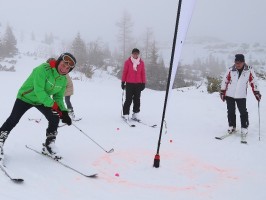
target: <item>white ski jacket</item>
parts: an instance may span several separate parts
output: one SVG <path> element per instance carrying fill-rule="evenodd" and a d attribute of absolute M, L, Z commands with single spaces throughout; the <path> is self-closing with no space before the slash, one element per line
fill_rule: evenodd
<path fill-rule="evenodd" d="M 257 80 L 257 78 L 254 71 L 252 67 L 245 64 L 244 63 L 244 68 L 239 78 L 239 72 L 234 65 L 228 69 L 222 80 L 221 89 L 225 91 L 225 96 L 231 97 L 234 98 L 246 98 L 247 94 L 247 92 L 248 82 L 249 82 L 253 92 L 254 93 L 255 91 L 259 91 Z"/>

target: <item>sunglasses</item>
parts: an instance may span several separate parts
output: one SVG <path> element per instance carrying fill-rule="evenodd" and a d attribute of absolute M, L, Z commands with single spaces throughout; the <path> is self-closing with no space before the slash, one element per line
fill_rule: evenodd
<path fill-rule="evenodd" d="M 64 55 L 62 58 L 64 62 L 68 64 L 69 67 L 74 68 L 75 66 L 75 61 L 68 55 Z"/>

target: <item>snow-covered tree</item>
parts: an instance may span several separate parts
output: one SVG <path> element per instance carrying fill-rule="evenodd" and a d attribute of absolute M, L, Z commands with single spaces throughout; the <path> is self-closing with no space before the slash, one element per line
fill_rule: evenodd
<path fill-rule="evenodd" d="M 132 22 L 130 14 L 126 12 L 125 11 L 123 15 L 121 18 L 116 24 L 118 28 L 118 41 L 120 45 L 121 49 L 121 58 L 123 62 L 127 57 L 129 53 L 130 54 L 132 46 L 132 34 L 133 22 Z"/>
<path fill-rule="evenodd" d="M 7 26 L 4 36 L 3 37 L 1 42 L 0 40 L 0 57 L 12 57 L 17 54 L 18 50 L 16 46 L 17 45 L 17 41 L 10 26 Z"/>
<path fill-rule="evenodd" d="M 153 32 L 151 28 L 147 28 L 144 36 L 143 43 L 142 54 L 142 58 L 145 59 L 146 63 L 148 60 L 149 56 L 148 56 L 150 51 L 151 51 L 152 44 L 154 39 L 153 34 Z"/>
<path fill-rule="evenodd" d="M 77 61 L 77 64 L 75 69 L 84 73 L 89 78 L 91 78 L 93 73 L 92 67 L 89 64 L 89 58 L 88 53 L 85 42 L 81 37 L 79 32 L 76 37 L 73 41 L 71 47 L 71 52 L 75 57 Z"/>
<path fill-rule="evenodd" d="M 97 40 L 89 42 L 88 47 L 88 54 L 89 64 L 92 65 L 99 67 L 101 67 L 104 63 L 104 58 L 103 45 L 101 41 L 102 40 Z"/>
<path fill-rule="evenodd" d="M 31 34 L 31 40 L 34 41 L 35 41 L 36 37 L 35 39 L 35 35 L 33 31 Z"/>
<path fill-rule="evenodd" d="M 167 77 L 167 71 L 164 64 L 163 58 L 159 56 L 157 45 L 155 39 L 151 44 L 151 48 L 149 54 L 148 52 L 148 57 L 146 62 L 146 69 L 147 83 L 147 87 L 152 89 L 159 90 L 164 90 L 166 89 Z"/>
<path fill-rule="evenodd" d="M 43 42 L 49 45 L 53 43 L 54 41 L 54 37 L 52 33 L 48 34 L 50 35 L 46 34 L 45 33 L 45 37 Z"/>

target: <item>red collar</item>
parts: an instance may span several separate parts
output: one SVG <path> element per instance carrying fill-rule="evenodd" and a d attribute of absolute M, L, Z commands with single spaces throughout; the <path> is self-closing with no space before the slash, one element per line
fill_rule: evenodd
<path fill-rule="evenodd" d="M 56 60 L 51 60 L 49 63 L 51 68 L 55 68 L 56 66 Z"/>

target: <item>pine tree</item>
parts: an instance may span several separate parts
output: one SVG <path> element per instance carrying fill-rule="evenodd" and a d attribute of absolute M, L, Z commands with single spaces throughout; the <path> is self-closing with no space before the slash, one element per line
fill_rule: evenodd
<path fill-rule="evenodd" d="M 71 51 L 75 56 L 77 59 L 78 64 L 77 66 L 81 67 L 88 63 L 88 55 L 86 46 L 85 42 L 81 37 L 79 32 L 76 37 L 72 43 L 71 50 Z"/>
<path fill-rule="evenodd" d="M 0 60 L 4 57 L 3 54 L 3 45 L 1 37 L 1 34 L 0 37 Z"/>
<path fill-rule="evenodd" d="M 149 58 L 149 53 L 151 49 L 153 38 L 153 32 L 151 28 L 147 28 L 146 31 L 143 42 L 145 42 L 142 44 L 144 44 L 142 52 L 142 56 L 145 60 L 147 63 Z"/>
<path fill-rule="evenodd" d="M 103 46 L 103 48 L 104 64 L 106 68 L 108 65 L 114 65 L 115 63 L 113 60 L 111 51 L 107 43 Z"/>
<path fill-rule="evenodd" d="M 0 53 L 1 52 L 0 56 L 3 57 L 12 57 L 17 54 L 18 50 L 16 46 L 17 44 L 16 38 L 15 37 L 10 26 L 7 26 L 6 31 L 5 33 L 1 44 L 2 44 L 0 49 L 1 49 Z"/>
<path fill-rule="evenodd" d="M 207 76 L 207 89 L 208 93 L 219 92 L 221 87 L 221 83 L 222 81 L 221 77 L 211 77 Z"/>
<path fill-rule="evenodd" d="M 33 31 L 31 34 L 31 40 L 34 41 L 35 41 L 35 35 Z"/>
<path fill-rule="evenodd" d="M 147 83 L 147 87 L 152 89 L 159 90 L 164 90 L 166 89 L 167 75 L 167 71 L 165 67 L 164 62 L 162 58 L 159 59 L 158 50 L 156 46 L 156 42 L 154 40 L 151 45 L 151 50 L 148 55 L 148 62 L 146 62 L 146 69 Z"/>
<path fill-rule="evenodd" d="M 1 32 L 0 32 L 0 61 L 3 57 L 3 44 Z M 1 27 L 2 29 L 2 24 L 0 22 L 0 29 Z M 0 30 L 1 31 L 1 29 Z"/>
<path fill-rule="evenodd" d="M 92 68 L 89 64 L 88 56 L 88 52 L 87 50 L 85 41 L 81 38 L 80 33 L 78 33 L 76 37 L 72 43 L 71 50 L 71 54 L 72 52 L 77 61 L 77 63 L 75 69 L 84 73 L 89 78 L 91 78 L 93 73 Z"/>
<path fill-rule="evenodd" d="M 103 46 L 101 41 L 100 40 L 96 40 L 91 42 L 88 44 L 88 56 L 89 64 L 92 65 L 99 67 L 101 67 L 104 63 L 104 56 L 103 49 L 102 45 Z"/>
<path fill-rule="evenodd" d="M 119 30 L 118 37 L 118 41 L 121 45 L 122 52 L 122 56 L 121 58 L 123 62 L 126 58 L 128 54 L 130 54 L 132 39 L 131 33 L 132 35 L 133 22 L 132 22 L 130 14 L 129 14 L 126 12 L 125 11 L 122 17 L 119 22 L 116 23 L 116 26 L 117 24 Z"/>
<path fill-rule="evenodd" d="M 46 34 L 45 33 L 45 37 L 43 42 L 49 45 L 53 43 L 54 41 L 54 37 L 52 33 L 48 34 L 50 35 Z"/>

